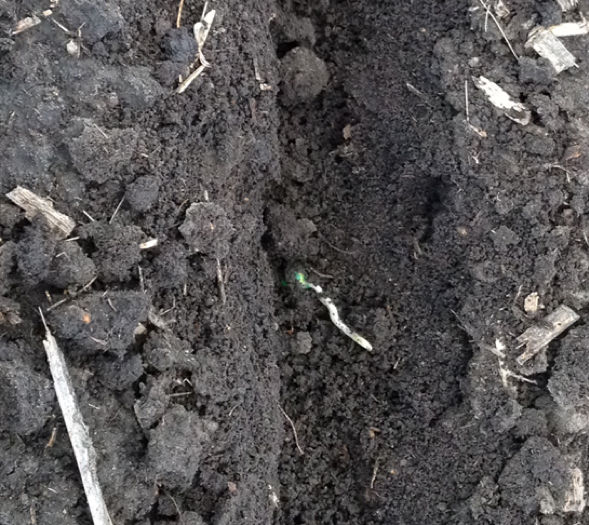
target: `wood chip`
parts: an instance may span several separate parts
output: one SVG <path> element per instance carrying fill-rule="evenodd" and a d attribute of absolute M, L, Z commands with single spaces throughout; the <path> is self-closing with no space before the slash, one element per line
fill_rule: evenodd
<path fill-rule="evenodd" d="M 534 292 L 527 296 L 524 300 L 524 309 L 526 313 L 533 314 L 537 312 L 539 308 L 539 297 L 538 293 Z"/>
<path fill-rule="evenodd" d="M 147 241 L 144 242 L 139 245 L 140 250 L 146 250 L 154 248 L 158 246 L 159 242 L 160 241 L 156 238 L 152 238 Z"/>
<path fill-rule="evenodd" d="M 525 345 L 526 349 L 516 360 L 521 367 L 544 348 L 554 339 L 560 335 L 581 318 L 574 310 L 564 305 L 561 305 L 548 315 L 542 319 L 540 323 L 529 328 L 516 339 L 521 346 Z"/>
<path fill-rule="evenodd" d="M 557 74 L 565 70 L 576 66 L 576 59 L 568 50 L 552 31 L 543 27 L 537 27 L 531 33 L 525 46 L 533 48 L 539 55 L 549 61 Z"/>
<path fill-rule="evenodd" d="M 113 525 L 110 517 L 103 496 L 96 468 L 96 454 L 88 428 L 83 421 L 83 417 L 78 405 L 74 389 L 64 356 L 46 323 L 46 337 L 43 344 L 47 357 L 57 398 L 66 426 L 77 463 L 94 525 Z"/>
<path fill-rule="evenodd" d="M 46 219 L 50 227 L 59 237 L 64 239 L 68 237 L 76 225 L 75 221 L 66 215 L 56 211 L 53 207 L 53 203 L 48 199 L 40 197 L 26 188 L 18 186 L 5 196 L 25 211 L 26 218 L 31 220 L 40 213 Z"/>
<path fill-rule="evenodd" d="M 473 81 L 476 87 L 486 95 L 490 103 L 504 113 L 510 119 L 522 125 L 527 125 L 531 120 L 531 112 L 524 104 L 517 102 L 504 90 L 497 84 L 483 76 L 477 78 L 473 76 Z"/>
<path fill-rule="evenodd" d="M 574 467 L 571 471 L 571 482 L 569 487 L 566 492 L 566 498 L 563 510 L 566 512 L 582 513 L 586 506 L 584 483 L 584 479 L 582 471 L 578 467 Z"/>

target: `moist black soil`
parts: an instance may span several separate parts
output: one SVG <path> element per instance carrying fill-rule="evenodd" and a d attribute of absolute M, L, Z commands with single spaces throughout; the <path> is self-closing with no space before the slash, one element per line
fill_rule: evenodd
<path fill-rule="evenodd" d="M 558 525 L 584 523 L 589 417 L 589 334 L 584 321 L 589 303 L 587 147 L 589 143 L 587 36 L 565 40 L 579 67 L 558 74 L 525 44 L 530 28 L 577 20 L 587 3 L 564 15 L 557 1 L 522 1 L 488 2 L 457 0 L 443 2 L 281 1 L 209 2 L 217 13 L 203 52 L 210 65 L 181 95 L 174 89 L 194 69 L 198 50 L 190 28 L 200 19 L 203 4 L 185 0 L 180 29 L 176 25 L 178 2 L 63 0 L 45 5 L 30 0 L 0 5 L 0 159 L 0 444 L 0 524 L 84 525 L 92 522 L 43 351 L 40 307 L 66 356 L 83 414 L 97 449 L 99 475 L 114 524 L 429 524 Z M 581 315 L 578 323 L 522 367 L 517 337 L 563 303 Z M 42 216 L 28 217 L 4 195 L 19 185 L 31 189 L 78 225 L 67 240 L 51 229 Z M 471 79 L 484 75 L 530 109 L 532 121 L 524 127 L 493 107 Z M 296 281 L 297 271 L 332 298 L 344 320 L 374 345 L 370 353 L 337 330 L 315 292 Z M 40 23 L 16 35 L 13 30 L 21 19 L 35 15 Z"/>

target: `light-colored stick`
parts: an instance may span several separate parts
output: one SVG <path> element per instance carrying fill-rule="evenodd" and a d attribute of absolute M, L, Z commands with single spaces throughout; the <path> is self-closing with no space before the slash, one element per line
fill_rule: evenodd
<path fill-rule="evenodd" d="M 536 325 L 532 326 L 522 333 L 517 339 L 521 346 L 526 346 L 526 350 L 516 359 L 517 363 L 521 366 L 537 354 L 553 340 L 580 319 L 580 316 L 573 310 L 565 305 L 561 305 L 542 320 L 542 325 Z"/>
<path fill-rule="evenodd" d="M 74 389 L 64 356 L 46 323 L 41 310 L 39 310 L 46 329 L 46 337 L 43 343 L 54 384 L 56 394 L 76 459 L 94 525 L 113 525 L 104 500 L 96 469 L 96 453 L 87 427 L 83 421 L 83 417 L 79 409 Z"/>
<path fill-rule="evenodd" d="M 297 431 L 293 421 L 288 415 L 285 411 L 280 404 L 278 406 L 280 410 L 283 415 L 287 420 L 292 428 L 296 447 L 300 455 L 304 455 L 304 451 L 302 449 L 299 443 Z"/>
<path fill-rule="evenodd" d="M 123 196 L 118 204 L 109 221 L 109 224 L 112 224 L 122 205 L 125 199 L 125 197 Z"/>
<path fill-rule="evenodd" d="M 184 92 L 196 78 L 202 74 L 207 67 L 201 64 L 197 69 L 190 74 L 179 86 L 176 91 L 177 94 L 180 94 Z"/>
<path fill-rule="evenodd" d="M 181 22 L 182 14 L 184 3 L 185 0 L 180 0 L 177 16 L 176 23 L 176 27 L 179 28 L 181 27 Z"/>
<path fill-rule="evenodd" d="M 464 82 L 465 102 L 465 107 L 466 121 L 469 125 L 470 123 L 470 117 L 469 102 L 468 81 L 469 80 L 465 80 Z"/>
<path fill-rule="evenodd" d="M 220 296 L 222 304 L 226 304 L 227 299 L 224 282 L 224 279 L 221 266 L 220 260 L 218 257 L 216 260 L 216 265 L 217 279 L 219 291 Z"/>
<path fill-rule="evenodd" d="M 40 197 L 31 191 L 18 185 L 14 190 L 6 194 L 6 197 L 25 211 L 26 217 L 31 221 L 37 214 L 42 214 L 45 218 L 52 229 L 59 234 L 59 238 L 67 238 L 76 225 L 75 221 L 66 215 L 56 211 L 53 207 L 53 203 L 48 199 Z"/>

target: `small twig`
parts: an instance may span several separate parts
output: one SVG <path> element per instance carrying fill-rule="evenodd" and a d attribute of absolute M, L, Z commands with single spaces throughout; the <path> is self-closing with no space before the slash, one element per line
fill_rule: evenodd
<path fill-rule="evenodd" d="M 57 433 L 57 427 L 53 427 L 48 443 L 47 443 L 45 448 L 52 448 L 54 445 L 56 441 Z"/>
<path fill-rule="evenodd" d="M 339 248 L 327 240 L 324 235 L 320 234 L 321 239 L 330 247 L 336 251 L 343 254 L 348 255 L 354 255 L 358 252 L 356 251 L 350 250 L 346 250 Z"/>
<path fill-rule="evenodd" d="M 66 302 L 73 299 L 91 287 L 93 283 L 97 280 L 98 276 L 96 276 L 92 279 L 78 291 L 71 293 L 69 297 L 66 297 L 57 302 L 53 304 L 48 308 L 46 310 L 46 314 L 59 306 L 60 306 Z"/>
<path fill-rule="evenodd" d="M 169 308 L 165 310 L 160 312 L 160 316 L 163 316 L 172 311 L 176 308 L 176 300 L 174 296 L 173 299 L 172 306 Z"/>
<path fill-rule="evenodd" d="M 100 127 L 94 122 L 92 124 L 97 131 L 106 139 L 109 139 L 109 137 L 107 133 Z"/>
<path fill-rule="evenodd" d="M 114 211 L 114 212 L 109 221 L 109 224 L 112 224 L 122 205 L 125 199 L 125 197 L 123 196 L 119 203 Z"/>
<path fill-rule="evenodd" d="M 18 185 L 14 190 L 6 194 L 6 197 L 25 211 L 25 215 L 30 221 L 39 214 L 43 216 L 53 231 L 57 233 L 62 238 L 67 238 L 76 225 L 73 219 L 66 215 L 57 211 L 53 208 L 53 204 L 49 199 L 40 197 L 31 191 Z"/>
<path fill-rule="evenodd" d="M 104 500 L 96 468 L 96 454 L 88 428 L 85 424 L 77 402 L 76 395 L 64 356 L 45 321 L 42 310 L 38 308 L 46 331 L 46 335 L 43 344 L 45 350 L 57 397 L 76 459 L 90 511 L 94 525 L 112 525 L 106 504 Z"/>
<path fill-rule="evenodd" d="M 111 309 L 115 312 L 119 312 L 118 311 L 114 305 L 110 297 L 107 297 L 107 303 Z"/>
<path fill-rule="evenodd" d="M 73 34 L 69 29 L 52 17 L 52 18 L 49 19 L 59 28 L 68 35 L 72 35 Z"/>
<path fill-rule="evenodd" d="M 200 65 L 197 69 L 190 74 L 179 86 L 176 91 L 177 95 L 183 93 L 198 76 L 203 73 L 206 68 L 204 65 Z"/>
<path fill-rule="evenodd" d="M 378 471 L 379 467 L 379 459 L 377 458 L 374 466 L 371 480 L 370 484 L 370 488 L 371 490 L 375 488 L 374 487 Z"/>
<path fill-rule="evenodd" d="M 497 19 L 493 14 L 490 9 L 483 0 L 478 0 L 486 11 L 488 17 L 489 16 L 493 20 L 502 36 L 516 60 L 519 61 L 519 57 L 513 48 L 502 27 Z"/>
<path fill-rule="evenodd" d="M 296 447 L 300 455 L 304 455 L 304 453 L 301 447 L 300 446 L 298 439 L 298 435 L 293 421 L 284 410 L 279 403 L 278 406 L 283 415 L 287 420 L 292 428 L 294 436 L 295 442 Z"/>
<path fill-rule="evenodd" d="M 465 94 L 465 104 L 466 122 L 470 125 L 469 103 L 468 82 L 468 80 L 465 80 L 464 84 Z"/>
<path fill-rule="evenodd" d="M 423 100 L 427 106 L 432 107 L 431 104 L 428 99 L 427 95 L 426 95 L 418 89 L 412 84 L 408 82 L 406 82 L 406 86 L 409 91 L 419 97 L 419 98 Z"/>
<path fill-rule="evenodd" d="M 145 286 L 143 274 L 142 269 L 139 265 L 138 267 L 138 274 L 139 276 L 141 289 L 144 294 L 145 292 Z"/>
<path fill-rule="evenodd" d="M 235 410 L 241 405 L 241 402 L 239 402 L 231 408 L 228 414 L 229 419 L 230 418 Z"/>
<path fill-rule="evenodd" d="M 465 80 L 464 86 L 465 96 L 465 106 L 466 122 L 469 128 L 482 138 L 487 138 L 487 133 L 483 130 L 475 126 L 470 122 L 469 95 L 468 80 Z"/>
<path fill-rule="evenodd" d="M 314 268 L 313 267 L 309 267 L 310 270 L 314 273 L 320 277 L 327 279 L 334 279 L 335 277 L 333 275 L 320 272 Z"/>
<path fill-rule="evenodd" d="M 66 297 L 51 305 L 51 306 L 46 309 L 46 313 L 47 313 L 60 306 L 71 299 L 70 297 Z"/>
<path fill-rule="evenodd" d="M 85 291 L 91 287 L 93 283 L 97 280 L 97 276 L 94 277 L 94 278 L 90 280 L 87 284 L 83 286 L 77 294 L 81 293 Z"/>
<path fill-rule="evenodd" d="M 216 261 L 217 283 L 218 281 L 219 292 L 222 304 L 226 304 L 227 297 L 226 294 L 224 280 L 220 261 L 217 257 Z"/>
<path fill-rule="evenodd" d="M 176 23 L 176 27 L 179 28 L 181 27 L 181 20 L 184 3 L 185 0 L 180 0 L 177 16 Z"/>
<path fill-rule="evenodd" d="M 82 210 L 82 213 L 92 222 L 96 222 L 96 221 L 89 213 L 84 210 Z"/>

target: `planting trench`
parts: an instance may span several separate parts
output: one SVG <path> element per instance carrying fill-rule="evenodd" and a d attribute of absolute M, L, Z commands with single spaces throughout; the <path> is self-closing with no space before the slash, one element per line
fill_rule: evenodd
<path fill-rule="evenodd" d="M 358 0 L 209 2 L 217 12 L 203 51 L 210 65 L 182 94 L 175 94 L 179 75 L 186 77 L 198 51 L 190 27 L 201 18 L 203 4 L 187 0 L 177 29 L 178 2 L 61 0 L 51 6 L 30 0 L 0 5 L 0 193 L 27 187 L 77 223 L 67 238 L 2 196 L 0 212 L 0 524 L 89 524 L 91 518 L 42 347 L 41 307 L 67 361 L 81 409 L 97 451 L 98 472 L 113 524 L 472 524 L 584 524 L 589 379 L 587 196 L 589 35 L 565 39 L 579 66 L 556 74 L 550 63 L 525 44 L 531 28 L 579 20 L 586 1 L 565 14 L 557 1 L 527 1 L 481 2 L 362 2 Z M 543 318 L 563 305 L 573 308 L 580 319 L 522 365 L 517 337 L 531 327 L 549 332 L 554 328 Z M 500 86 L 531 113 L 525 126 L 496 109 L 472 80 L 483 76 Z M 296 271 L 326 291 L 347 323 L 373 344 L 368 352 L 336 329 L 318 295 L 295 280 Z M 19 20 L 37 15 L 39 24 L 14 35 Z M 152 238 L 158 246 L 141 249 Z"/>

